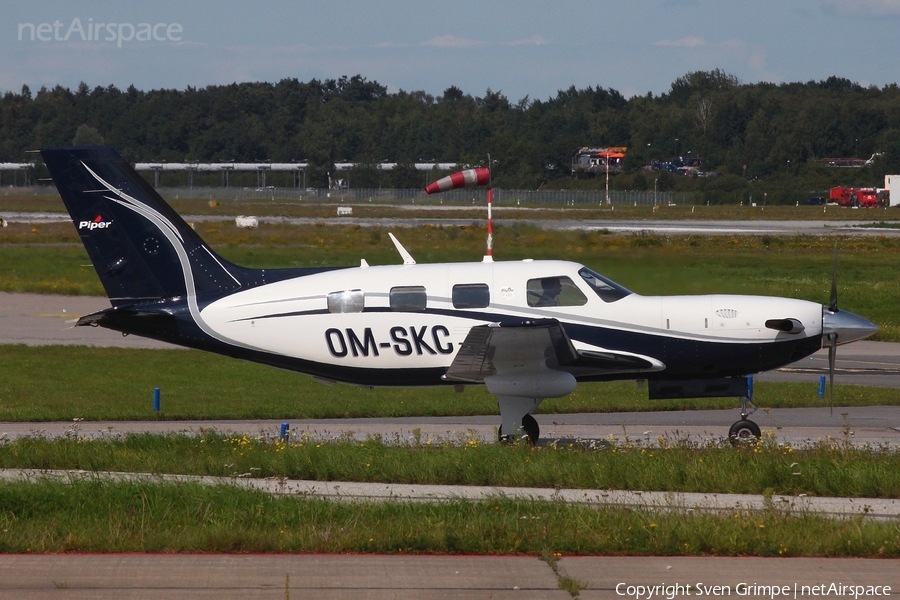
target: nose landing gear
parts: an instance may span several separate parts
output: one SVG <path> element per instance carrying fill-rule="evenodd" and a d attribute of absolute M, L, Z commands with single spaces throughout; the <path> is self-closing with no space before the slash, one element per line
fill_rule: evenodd
<path fill-rule="evenodd" d="M 741 419 L 733 424 L 729 430 L 729 439 L 733 442 L 747 441 L 761 438 L 761 431 L 757 423 L 746 418 L 751 414 L 757 410 L 757 407 L 747 395 L 740 396 L 741 408 Z"/>

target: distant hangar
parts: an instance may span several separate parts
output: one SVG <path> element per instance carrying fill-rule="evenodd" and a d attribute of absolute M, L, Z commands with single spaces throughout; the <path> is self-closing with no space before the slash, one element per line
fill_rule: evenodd
<path fill-rule="evenodd" d="M 228 188 L 229 172 L 256 172 L 262 188 L 266 186 L 266 173 L 271 172 L 290 172 L 294 174 L 293 181 L 295 187 L 305 187 L 305 174 L 309 167 L 309 162 L 274 163 L 270 162 L 240 163 L 234 162 L 201 163 L 197 162 L 185 163 L 155 162 L 135 163 L 135 171 L 154 171 L 154 186 L 159 188 L 159 177 L 161 172 L 187 172 L 189 187 L 193 187 L 193 174 L 199 172 L 218 172 L 222 174 L 222 185 Z M 417 171 L 430 171 L 434 169 L 445 171 L 454 170 L 459 166 L 455 163 L 434 163 L 420 162 L 412 164 Z M 334 163 L 336 171 L 349 171 L 361 163 L 344 162 Z M 382 171 L 391 171 L 399 164 L 395 162 L 373 163 L 376 169 Z M 303 180 L 299 177 L 302 172 Z"/>

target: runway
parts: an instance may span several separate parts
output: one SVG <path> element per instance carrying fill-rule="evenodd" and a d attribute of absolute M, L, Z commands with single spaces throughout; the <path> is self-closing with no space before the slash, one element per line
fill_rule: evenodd
<path fill-rule="evenodd" d="M 900 228 L 884 227 L 881 213 L 873 212 L 871 220 L 814 220 L 810 219 L 772 220 L 758 219 L 740 220 L 686 219 L 592 219 L 588 218 L 530 219 L 501 217 L 504 207 L 497 207 L 498 217 L 495 223 L 505 227 L 528 226 L 552 230 L 602 230 L 614 233 L 635 233 L 648 232 L 663 235 L 765 235 L 788 236 L 801 235 L 870 236 L 900 236 Z M 346 216 L 338 217 L 305 217 L 257 216 L 259 223 L 301 225 L 314 225 L 320 223 L 331 225 L 356 225 L 364 227 L 414 228 L 427 225 L 449 227 L 478 225 L 484 227 L 487 221 L 481 218 L 417 217 L 406 214 L 398 216 L 370 218 Z M 0 212 L 0 219 L 13 223 L 29 223 L 36 224 L 69 221 L 69 216 L 64 213 L 30 212 Z M 234 222 L 235 217 L 228 215 L 183 215 L 184 220 L 191 223 L 204 222 L 223 223 Z M 385 207 L 407 212 L 411 210 L 450 210 L 458 208 L 470 211 L 472 207 L 443 207 L 430 205 Z"/>
<path fill-rule="evenodd" d="M 645 600 L 653 587 L 660 586 L 653 598 L 700 596 L 756 598 L 800 598 L 825 597 L 831 586 L 863 586 L 859 598 L 873 598 L 896 594 L 900 586 L 899 561 L 880 559 L 653 557 L 557 557 L 553 563 L 529 556 L 225 555 L 162 555 L 79 554 L 0 556 L 0 597 L 21 600 L 141 599 L 145 600 L 314 598 L 318 600 L 347 599 L 420 599 L 425 598 L 563 600 L 573 598 L 560 584 L 577 588 L 579 600 L 621 599 Z M 855 588 L 839 597 L 854 597 Z"/>

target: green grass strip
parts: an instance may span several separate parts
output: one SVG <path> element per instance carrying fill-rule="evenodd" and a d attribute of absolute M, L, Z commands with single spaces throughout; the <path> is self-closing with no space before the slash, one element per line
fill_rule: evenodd
<path fill-rule="evenodd" d="M 496 400 L 481 386 L 467 387 L 463 393 L 455 393 L 451 387 L 357 389 L 342 385 L 324 386 L 305 376 L 198 351 L 176 350 L 142 350 L 88 347 L 0 345 L 0 421 L 51 421 L 78 418 L 90 420 L 285 419 L 433 416 L 498 415 Z M 580 385 L 572 395 L 543 402 L 540 413 L 606 412 L 735 408 L 736 399 L 702 399 L 649 401 L 646 388 L 640 390 L 633 381 Z M 754 399 L 760 407 L 825 407 L 827 401 L 818 397 L 818 377 L 811 374 L 809 383 L 756 383 Z M 896 390 L 859 386 L 835 386 L 835 406 L 894 405 L 900 403 Z M 161 387 L 161 412 L 152 412 L 153 388 Z"/>
<path fill-rule="evenodd" d="M 134 472 L 221 476 L 282 477 L 292 479 L 427 484 L 630 490 L 709 493 L 774 494 L 838 497 L 900 498 L 900 452 L 880 448 L 851 446 L 848 442 L 825 441 L 799 449 L 767 441 L 738 449 L 723 441 L 719 443 L 661 439 L 655 447 L 640 447 L 627 442 L 609 446 L 545 446 L 484 444 L 465 436 L 438 444 L 388 444 L 380 440 L 324 442 L 308 438 L 288 442 L 206 432 L 198 436 L 137 434 L 98 440 L 27 437 L 0 444 L 0 468 L 15 468 Z"/>
<path fill-rule="evenodd" d="M 900 557 L 900 524 L 880 523 L 860 519 L 837 521 L 811 515 L 787 516 L 778 513 L 713 515 L 639 511 L 499 499 L 484 502 L 412 503 L 351 503 L 280 497 L 223 486 L 93 482 L 67 484 L 51 482 L 0 484 L 0 553 L 88 552 L 242 552 L 413 553 L 615 555 L 830 556 Z"/>
<path fill-rule="evenodd" d="M 601 231 L 552 231 L 526 226 L 497 226 L 494 236 L 495 260 L 544 259 L 567 259 L 583 263 L 641 295 L 738 294 L 780 296 L 827 303 L 830 294 L 834 237 L 805 235 L 789 236 L 739 236 L 661 235 L 645 232 L 632 235 L 614 235 Z M 256 230 L 237 229 L 232 223 L 198 223 L 196 229 L 224 258 L 249 267 L 271 268 L 331 265 L 358 265 L 362 257 L 373 265 L 400 263 L 384 227 L 365 228 L 343 225 L 265 225 Z M 103 295 L 99 281 L 71 223 L 38 225 L 14 224 L 0 232 L 0 291 Z M 839 284 L 841 308 L 868 317 L 882 329 L 875 339 L 900 342 L 900 328 L 895 309 L 900 293 L 900 279 L 896 278 L 900 237 L 858 236 L 839 240 Z M 417 226 L 394 231 L 419 263 L 481 261 L 486 233 L 481 225 L 458 227 Z"/>

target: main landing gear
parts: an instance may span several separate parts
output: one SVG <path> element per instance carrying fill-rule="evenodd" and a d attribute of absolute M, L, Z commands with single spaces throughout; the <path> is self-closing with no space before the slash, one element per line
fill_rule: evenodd
<path fill-rule="evenodd" d="M 746 418 L 751 414 L 757 410 L 757 406 L 746 395 L 740 397 L 741 407 L 741 419 L 733 424 L 729 430 L 729 439 L 733 442 L 749 441 L 753 439 L 759 439 L 761 436 L 761 431 L 757 423 Z"/>
<path fill-rule="evenodd" d="M 530 413 L 536 409 L 543 399 L 539 398 L 529 398 L 506 396 L 497 396 L 501 415 L 501 422 L 498 432 L 499 441 L 512 441 L 525 436 L 531 444 L 536 444 L 540 434 L 540 428 L 535 418 Z"/>
<path fill-rule="evenodd" d="M 540 433 L 539 425 L 534 417 L 527 413 L 522 419 L 520 433 L 523 433 L 528 438 L 528 442 L 533 445 L 537 443 Z M 513 441 L 514 436 L 508 436 L 503 433 L 502 423 L 498 429 L 498 438 L 500 442 L 509 441 Z"/>

